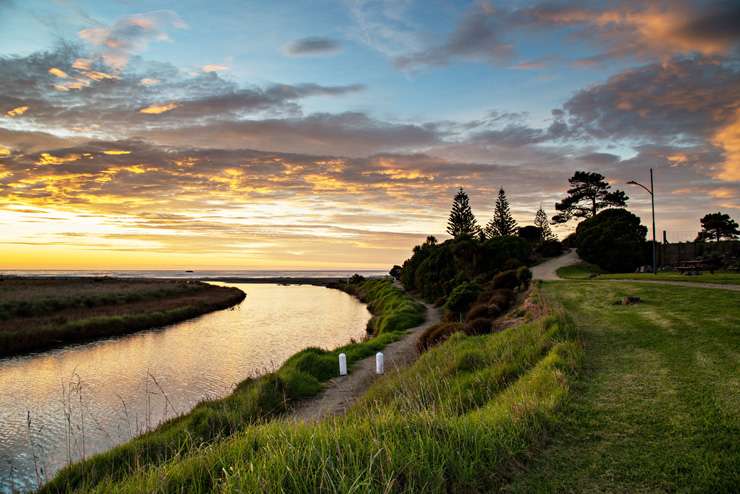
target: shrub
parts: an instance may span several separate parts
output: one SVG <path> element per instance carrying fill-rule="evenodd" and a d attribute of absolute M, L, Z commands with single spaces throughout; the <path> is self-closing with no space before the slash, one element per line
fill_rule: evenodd
<path fill-rule="evenodd" d="M 577 252 L 583 260 L 597 265 L 603 269 L 614 272 L 632 272 L 639 266 L 647 263 L 644 254 L 645 237 L 648 229 L 641 225 L 639 218 L 625 209 L 606 209 L 579 224 L 576 231 Z"/>
<path fill-rule="evenodd" d="M 555 257 L 560 255 L 563 253 L 564 247 L 563 243 L 557 240 L 545 240 L 539 245 L 537 249 L 537 253 L 543 257 Z"/>
<path fill-rule="evenodd" d="M 507 270 L 509 271 L 504 271 L 496 275 L 493 280 L 493 284 L 494 288 L 500 288 L 513 289 L 518 287 L 520 283 L 519 279 L 517 275 L 517 271 L 513 270 Z"/>
<path fill-rule="evenodd" d="M 462 323 L 454 322 L 443 322 L 431 326 L 420 335 L 417 345 L 417 349 L 421 353 L 432 347 L 441 343 L 448 339 L 453 334 L 464 330 L 464 326 Z"/>
<path fill-rule="evenodd" d="M 499 307 L 502 311 L 508 309 L 514 299 L 514 292 L 510 289 L 496 289 L 491 295 L 488 302 L 491 305 L 495 305 Z"/>
<path fill-rule="evenodd" d="M 491 317 L 490 315 L 491 311 L 488 304 L 482 304 L 478 303 L 478 304 L 472 306 L 466 315 L 466 321 L 471 321 L 480 317 L 486 318 Z"/>
<path fill-rule="evenodd" d="M 476 284 L 468 282 L 463 282 L 455 287 L 449 296 L 445 305 L 445 308 L 450 312 L 454 314 L 464 314 L 476 300 L 481 290 L 480 286 Z"/>
<path fill-rule="evenodd" d="M 542 229 L 538 227 L 529 225 L 529 226 L 520 227 L 518 231 L 518 236 L 523 239 L 532 244 L 535 244 L 541 241 L 542 237 Z"/>
<path fill-rule="evenodd" d="M 527 289 L 532 278 L 532 272 L 525 266 L 521 266 L 523 267 L 518 268 L 516 272 L 518 280 L 519 280 L 520 286 L 525 287 L 523 288 Z"/>
<path fill-rule="evenodd" d="M 491 319 L 481 317 L 473 320 L 466 324 L 464 330 L 466 334 L 471 335 L 475 335 L 488 334 L 492 332 L 493 324 Z"/>

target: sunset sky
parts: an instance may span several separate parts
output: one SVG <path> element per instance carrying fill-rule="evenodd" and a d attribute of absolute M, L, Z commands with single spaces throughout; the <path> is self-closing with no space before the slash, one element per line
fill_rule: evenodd
<path fill-rule="evenodd" d="M 703 214 L 720 210 L 740 221 L 740 3 L 673 1 L 458 2 L 437 0 L 253 1 L 0 0 L 0 269 L 141 268 L 183 269 L 386 268 L 407 258 L 412 247 L 430 233 L 444 239 L 446 217 L 456 188 L 464 186 L 480 222 L 489 221 L 498 188 L 504 186 L 520 225 L 530 224 L 540 203 L 551 217 L 574 170 L 597 170 L 630 196 L 629 207 L 649 225 L 649 196 L 641 189 L 623 184 L 629 180 L 648 182 L 650 166 L 655 170 L 658 231 L 667 230 L 669 240 L 693 240 Z M 556 228 L 561 237 L 576 225 Z"/>

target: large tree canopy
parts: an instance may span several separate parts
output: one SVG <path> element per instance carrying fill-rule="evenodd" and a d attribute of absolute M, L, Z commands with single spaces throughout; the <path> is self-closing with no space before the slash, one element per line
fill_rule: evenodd
<path fill-rule="evenodd" d="M 702 229 L 698 234 L 697 241 L 712 240 L 719 241 L 723 239 L 734 239 L 740 236 L 740 230 L 738 230 L 738 223 L 733 220 L 728 214 L 719 212 L 715 213 L 710 213 L 704 216 L 700 221 Z"/>
<path fill-rule="evenodd" d="M 627 195 L 621 190 L 610 191 L 611 187 L 603 175 L 595 172 L 577 171 L 569 180 L 571 187 L 567 192 L 567 196 L 561 201 L 555 204 L 556 210 L 561 212 L 553 217 L 553 223 L 564 223 L 573 218 L 590 218 L 596 215 L 600 210 L 612 207 L 624 207 L 628 199 Z"/>
<path fill-rule="evenodd" d="M 579 224 L 576 231 L 577 254 L 585 261 L 595 264 L 608 271 L 617 272 L 630 272 L 646 262 L 645 239 L 647 232 L 647 228 L 641 225 L 639 218 L 625 209 L 606 209 Z"/>
<path fill-rule="evenodd" d="M 456 238 L 467 236 L 471 237 L 478 235 L 480 230 L 475 217 L 469 204 L 469 197 L 462 187 L 461 187 L 455 196 L 448 221 L 446 232 Z"/>

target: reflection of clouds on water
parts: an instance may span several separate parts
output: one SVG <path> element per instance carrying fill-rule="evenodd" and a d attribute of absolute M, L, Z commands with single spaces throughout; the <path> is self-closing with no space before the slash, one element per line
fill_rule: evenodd
<path fill-rule="evenodd" d="M 237 285 L 248 294 L 244 302 L 232 310 L 219 311 L 161 329 L 65 348 L 36 355 L 0 360 L 0 491 L 34 488 L 37 478 L 50 477 L 71 458 L 75 460 L 110 448 L 177 414 L 186 412 L 202 399 L 223 397 L 246 377 L 274 369 L 292 354 L 308 346 L 334 347 L 363 337 L 370 314 L 364 306 L 345 293 L 316 286 L 255 285 Z"/>

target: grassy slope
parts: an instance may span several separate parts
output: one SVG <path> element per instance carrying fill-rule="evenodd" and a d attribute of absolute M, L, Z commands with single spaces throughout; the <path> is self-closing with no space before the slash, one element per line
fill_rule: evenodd
<path fill-rule="evenodd" d="M 246 295 L 236 288 L 220 287 L 198 282 L 145 281 L 93 278 L 81 280 L 54 280 L 12 279 L 0 281 L 0 357 L 9 356 L 138 331 L 181 321 L 238 304 Z"/>
<path fill-rule="evenodd" d="M 413 366 L 397 374 L 391 374 L 380 380 L 348 415 L 313 425 L 276 421 L 252 427 L 213 446 L 196 450 L 181 459 L 142 471 L 121 481 L 97 484 L 96 492 L 377 492 L 465 492 L 488 491 L 504 485 L 514 458 L 522 455 L 542 437 L 569 391 L 569 383 L 581 357 L 580 346 L 574 342 L 569 323 L 561 313 L 492 335 L 472 337 L 456 335 L 441 346 L 424 354 Z"/>
<path fill-rule="evenodd" d="M 604 272 L 598 266 L 585 262 L 581 262 L 576 264 L 559 268 L 556 272 L 559 277 L 566 279 L 587 279 Z"/>
<path fill-rule="evenodd" d="M 374 316 L 368 325 L 376 330 L 376 336 L 364 342 L 351 344 L 333 351 L 311 348 L 298 353 L 287 360 L 279 370 L 256 379 L 249 379 L 241 383 L 231 395 L 223 399 L 204 402 L 195 407 L 190 413 L 165 423 L 153 431 L 90 459 L 64 468 L 41 492 L 61 492 L 92 485 L 104 480 L 124 478 L 141 467 L 160 464 L 243 429 L 252 423 L 267 420 L 288 410 L 291 401 L 316 395 L 321 389 L 322 383 L 338 374 L 338 353 L 346 352 L 349 364 L 373 354 L 389 343 L 400 338 L 407 329 L 423 322 L 425 308 L 386 280 L 370 280 L 359 286 L 349 289 L 369 303 L 369 307 Z"/>
<path fill-rule="evenodd" d="M 577 325 L 586 347 L 584 372 L 574 387 L 574 396 L 549 446 L 534 457 L 532 466 L 515 478 L 510 490 L 518 492 L 732 492 L 740 483 L 740 322 L 740 294 L 724 290 L 596 282 L 564 283 L 546 284 L 545 293 L 560 300 Z M 638 295 L 645 302 L 632 306 L 611 305 L 625 295 Z"/>

